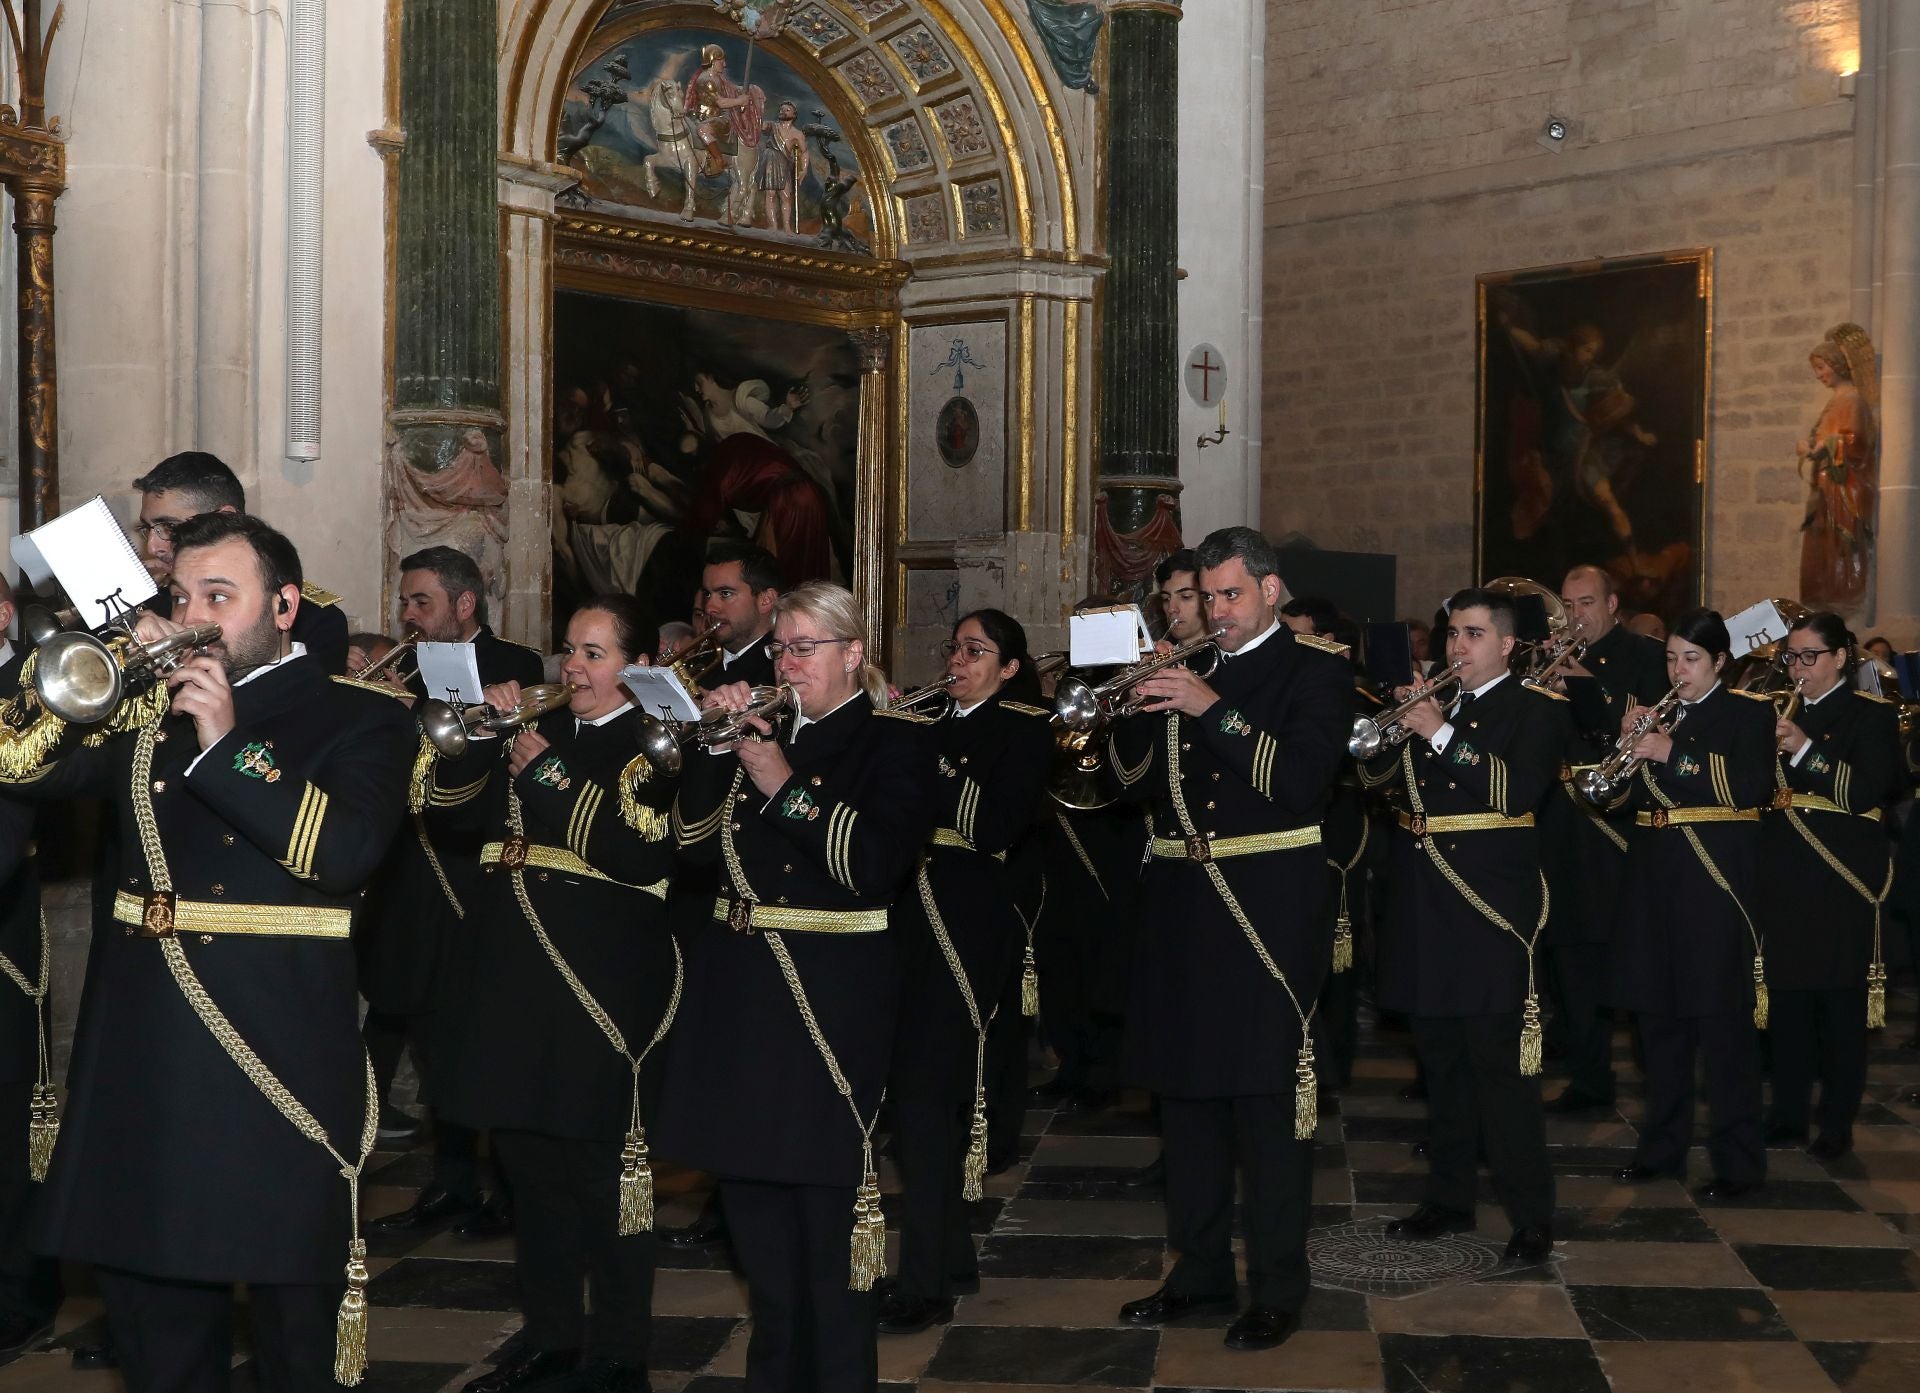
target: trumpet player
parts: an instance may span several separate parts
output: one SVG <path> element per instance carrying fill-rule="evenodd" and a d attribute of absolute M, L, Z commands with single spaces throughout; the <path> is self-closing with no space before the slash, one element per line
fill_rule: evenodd
<path fill-rule="evenodd" d="M 479 831 L 430 816 L 437 793 L 409 813 L 368 893 L 357 937 L 361 989 L 368 1006 L 363 1032 L 383 1105 L 380 1136 L 387 1141 L 405 1141 L 418 1129 L 412 1118 L 387 1102 L 403 1048 L 411 1048 L 428 1105 L 436 1106 L 454 1046 L 439 1026 L 465 1000 L 470 935 L 464 921 L 481 895 Z M 531 648 L 502 639 L 489 628 L 483 575 L 471 556 L 439 545 L 410 554 L 399 563 L 399 619 L 406 636 L 417 640 L 471 643 L 481 684 L 537 684 L 543 676 L 543 658 Z M 435 1111 L 431 1178 L 407 1207 L 372 1222 L 386 1232 L 414 1232 L 453 1222 L 456 1236 L 475 1240 L 500 1236 L 511 1227 L 511 1213 L 503 1186 L 484 1194 L 478 1134 Z M 387 665 L 384 683 L 414 701 L 443 694 L 429 692 L 417 665 L 402 658 Z"/>
<path fill-rule="evenodd" d="M 989 1027 L 1008 981 L 1020 975 L 1024 935 L 1005 861 L 1041 802 L 1054 747 L 1048 711 L 1010 698 L 1008 690 L 1030 663 L 1024 629 L 1010 615 L 990 608 L 962 617 L 945 646 L 951 707 L 935 726 L 939 746 L 935 830 L 914 883 L 902 894 L 897 914 L 903 977 L 889 1088 L 894 1144 L 905 1193 L 897 1280 L 879 1303 L 881 1333 L 912 1333 L 951 1319 L 956 1292 L 978 1287 L 977 1265 L 969 1220 L 988 1166 L 986 1065 Z"/>
<path fill-rule="evenodd" d="M 745 1381 L 753 1392 L 871 1389 L 878 1378 L 873 1284 L 885 1266 L 884 1232 L 872 1135 L 889 1067 L 899 996 L 899 952 L 888 909 L 904 894 L 933 826 L 937 752 L 932 726 L 923 718 L 888 714 L 886 676 L 869 660 L 854 598 L 844 587 L 812 581 L 780 597 L 771 645 L 782 715 L 746 715 L 772 706 L 744 684 L 726 683 L 708 694 L 709 705 L 733 712 L 753 737 L 688 757 L 673 815 L 676 841 L 688 854 L 719 863 L 722 890 L 708 921 L 687 943 L 687 983 L 660 1104 L 657 1153 L 718 1175 L 732 1248 L 746 1276 L 753 1326 Z"/>
<path fill-rule="evenodd" d="M 1366 762 L 1363 781 L 1389 790 L 1396 812 L 1377 958 L 1378 1003 L 1409 1018 L 1428 1090 L 1430 1117 L 1426 1198 L 1412 1213 L 1388 1224 L 1389 1233 L 1420 1241 L 1474 1228 L 1478 1144 L 1483 1138 L 1497 1196 L 1512 1227 L 1506 1256 L 1535 1263 L 1551 1255 L 1554 1190 L 1538 1097 L 1542 1047 L 1535 950 L 1548 907 L 1535 826 L 1536 812 L 1557 774 L 1568 731 L 1565 700 L 1509 676 L 1509 660 L 1516 640 L 1514 603 L 1504 594 L 1470 587 L 1454 594 L 1446 608 L 1445 654 L 1458 684 L 1454 700 L 1420 699 L 1400 718 L 1409 738 Z M 1433 692 L 1424 683 L 1401 696 Z"/>
<path fill-rule="evenodd" d="M 1775 794 L 1761 821 L 1762 913 L 1770 988 L 1771 1105 L 1766 1135 L 1768 1146 L 1807 1142 L 1811 1114 L 1819 1126 L 1809 1150 L 1819 1160 L 1835 1160 L 1850 1150 L 1852 1126 L 1864 1092 L 1868 1027 L 1885 1023 L 1885 974 L 1880 945 L 1882 907 L 1891 881 L 1891 845 L 1880 823 L 1884 809 L 1900 798 L 1903 767 L 1895 706 L 1853 685 L 1854 637 L 1839 616 L 1825 611 L 1796 620 L 1778 653 L 1800 689 L 1799 710 L 1776 721 Z M 1821 1086 L 1817 1115 L 1809 1109 L 1815 1081 Z"/>
<path fill-rule="evenodd" d="M 461 926 L 460 1001 L 442 1009 L 445 1064 L 436 1081 L 438 1115 L 490 1136 L 514 1195 L 515 1266 L 526 1325 L 523 1349 L 469 1385 L 470 1393 L 504 1393 L 567 1373 L 606 1393 L 646 1389 L 656 1245 L 651 1229 L 652 1173 L 645 1123 L 652 1110 L 663 1041 L 681 996 L 682 956 L 668 928 L 665 899 L 672 856 L 667 813 L 670 791 L 657 780 L 636 782 L 636 711 L 619 676 L 624 666 L 648 662 L 645 616 L 632 596 L 607 594 L 588 601 L 568 620 L 560 677 L 572 689 L 567 704 L 495 741 L 473 741 L 464 757 L 433 763 L 428 821 L 480 842 L 478 885 Z M 486 702 L 499 711 L 524 710 L 521 684 L 510 681 L 485 689 Z"/>
<path fill-rule="evenodd" d="M 1579 1115 L 1609 1112 L 1615 1101 L 1611 1011 L 1603 1005 L 1631 816 L 1598 808 L 1580 794 L 1574 779 L 1613 748 L 1628 705 L 1652 706 L 1668 688 L 1663 650 L 1659 642 L 1632 632 L 1620 622 L 1619 601 L 1609 572 L 1591 564 L 1571 568 L 1561 586 L 1561 598 L 1586 650 L 1565 667 L 1564 687 L 1572 715 L 1573 739 L 1556 792 L 1542 807 L 1540 833 L 1552 900 L 1542 942 L 1565 1046 L 1569 1083 L 1561 1094 L 1544 1105 L 1549 1113 Z"/>
<path fill-rule="evenodd" d="M 401 702 L 332 680 L 292 636 L 302 602 L 300 558 L 290 541 L 253 516 L 219 511 L 183 521 L 172 534 L 170 584 L 180 624 L 219 626 L 219 639 L 166 675 L 167 684 L 131 697 L 83 744 L 65 730 L 43 766 L 20 774 L 11 792 L 26 797 L 108 796 L 120 812 L 113 931 L 95 937 L 62 1131 L 54 1143 L 37 1225 L 36 1248 L 92 1265 L 130 1388 L 224 1387 L 231 1370 L 232 1285 L 247 1283 L 256 1356 L 282 1387 L 323 1388 L 340 1372 L 356 1382 L 365 1344 L 365 1248 L 351 1220 L 377 1117 L 358 1031 L 351 926 L 361 889 L 383 856 L 403 808 L 412 734 Z M 180 626 L 147 614 L 137 630 L 151 644 Z"/>
<path fill-rule="evenodd" d="M 1351 720 L 1351 675 L 1331 646 L 1281 625 L 1274 613 L 1284 594 L 1275 549 L 1257 530 L 1237 526 L 1213 532 L 1194 550 L 1197 575 L 1222 658 L 1210 678 L 1180 664 L 1161 668 L 1136 684 L 1144 714 L 1120 722 L 1111 737 L 1114 766 L 1131 799 L 1150 805 L 1153 830 L 1130 993 L 1123 1067 L 1130 1078 L 1161 1095 L 1170 1243 L 1179 1256 L 1161 1289 L 1121 1308 L 1123 1323 L 1156 1326 L 1200 1310 L 1238 1305 L 1231 1241 L 1236 1169 L 1242 1173 L 1250 1302 L 1225 1333 L 1229 1348 L 1273 1348 L 1294 1333 L 1310 1281 L 1306 1253 L 1317 1093 L 1308 1020 L 1330 965 L 1332 884 L 1319 830 Z"/>
<path fill-rule="evenodd" d="M 1720 680 L 1731 650 L 1727 628 L 1716 612 L 1699 608 L 1676 621 L 1665 646 L 1671 697 L 1653 711 L 1634 705 L 1623 718 L 1620 742 L 1634 762 L 1625 796 L 1634 813 L 1615 947 L 1611 997 L 1614 1005 L 1637 1012 L 1646 1069 L 1646 1101 L 1635 1161 L 1617 1174 L 1625 1182 L 1684 1176 L 1693 1133 L 1695 1060 L 1704 1060 L 1710 1121 L 1708 1143 L 1713 1179 L 1699 1193 L 1713 1199 L 1738 1197 L 1765 1179 L 1758 1032 L 1766 1021 L 1764 961 L 1755 905 L 1760 808 L 1771 797 L 1775 722 L 1768 698 L 1731 691 Z"/>

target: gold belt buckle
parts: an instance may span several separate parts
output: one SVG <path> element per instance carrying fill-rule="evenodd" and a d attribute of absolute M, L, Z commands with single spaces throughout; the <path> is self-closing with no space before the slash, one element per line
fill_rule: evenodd
<path fill-rule="evenodd" d="M 1652 826 L 1657 829 L 1667 828 L 1670 824 L 1670 818 L 1669 811 L 1664 808 L 1656 808 L 1652 814 Z"/>
<path fill-rule="evenodd" d="M 519 870 L 527 864 L 529 853 L 529 844 L 525 835 L 514 835 L 507 838 L 503 844 L 500 855 L 501 864 L 511 870 Z"/>
<path fill-rule="evenodd" d="M 1428 833 L 1428 820 L 1425 814 L 1413 814 L 1410 818 L 1408 830 L 1417 839 L 1425 838 Z"/>
<path fill-rule="evenodd" d="M 1193 861 L 1204 864 L 1209 863 L 1214 859 L 1211 844 L 1205 836 L 1198 833 L 1185 837 L 1187 856 Z"/>
<path fill-rule="evenodd" d="M 1792 808 L 1792 789 L 1778 789 L 1774 795 L 1772 805 L 1775 810 L 1786 810 Z"/>
<path fill-rule="evenodd" d="M 156 890 L 148 893 L 145 897 L 139 933 L 141 937 L 157 939 L 176 937 L 176 896 L 173 892 Z"/>
<path fill-rule="evenodd" d="M 730 929 L 736 932 L 752 933 L 752 903 L 737 899 L 730 902 L 726 921 Z"/>

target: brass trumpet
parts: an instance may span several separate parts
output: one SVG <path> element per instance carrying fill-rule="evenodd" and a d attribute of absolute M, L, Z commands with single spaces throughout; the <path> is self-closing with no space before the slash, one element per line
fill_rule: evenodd
<path fill-rule="evenodd" d="M 934 682 L 902 694 L 889 702 L 888 710 L 936 716 L 943 715 L 951 705 L 951 688 L 958 679 L 953 675 L 947 675 Z"/>
<path fill-rule="evenodd" d="M 1575 782 L 1581 795 L 1596 806 L 1605 807 L 1613 803 L 1644 761 L 1632 754 L 1633 747 L 1644 736 L 1656 730 L 1671 732 L 1685 716 L 1685 710 L 1680 701 L 1680 686 L 1676 683 L 1654 706 L 1646 708 L 1617 740 L 1615 747 L 1599 765 L 1581 772 Z"/>
<path fill-rule="evenodd" d="M 430 699 L 422 703 L 419 710 L 419 723 L 423 734 L 441 755 L 454 759 L 466 753 L 473 739 L 482 732 L 495 735 L 517 729 L 569 704 L 574 693 L 582 689 L 578 684 L 562 682 L 549 684 L 536 684 L 522 688 L 521 700 L 511 709 L 502 711 L 484 703 L 460 708 L 442 700 Z"/>
<path fill-rule="evenodd" d="M 726 647 L 717 630 L 708 630 L 692 647 L 671 662 L 670 667 L 685 689 L 690 693 L 703 686 L 705 682 L 724 661 Z"/>
<path fill-rule="evenodd" d="M 1224 626 L 1208 634 L 1131 665 L 1096 686 L 1072 674 L 1061 678 L 1054 693 L 1054 718 L 1069 731 L 1088 734 L 1111 722 L 1137 714 L 1147 704 L 1134 690 L 1139 683 L 1161 671 L 1205 654 L 1211 659 L 1205 669 L 1194 669 L 1203 678 L 1211 675 L 1219 663 L 1218 639 L 1227 631 Z"/>
<path fill-rule="evenodd" d="M 390 648 L 386 654 L 369 662 L 351 676 L 358 681 L 381 680 L 391 669 L 395 669 L 402 658 L 416 649 L 422 637 L 418 631 L 409 631 L 404 639 Z M 398 679 L 403 682 L 408 681 L 414 673 Z"/>
<path fill-rule="evenodd" d="M 1350 756 L 1362 760 L 1371 758 L 1382 751 L 1405 743 L 1412 732 L 1404 723 L 1405 717 L 1422 702 L 1432 699 L 1444 707 L 1454 698 L 1461 683 L 1460 671 L 1463 661 L 1456 661 L 1429 687 L 1416 693 L 1388 711 L 1372 716 L 1355 718 L 1347 745 Z"/>
<path fill-rule="evenodd" d="M 747 722 L 755 716 L 771 724 L 791 707 L 797 707 L 796 693 L 790 685 L 765 685 L 752 687 L 750 706 L 738 712 L 715 707 L 702 712 L 698 721 L 684 722 L 642 713 L 639 722 L 639 751 L 648 765 L 646 781 L 676 778 L 682 770 L 686 751 L 693 747 L 710 750 L 760 735 Z"/>
<path fill-rule="evenodd" d="M 184 628 L 150 644 L 137 638 L 131 619 L 123 616 L 111 625 L 106 639 L 80 628 L 60 631 L 47 638 L 36 651 L 33 687 L 42 707 L 71 725 L 91 725 L 106 719 L 122 704 L 133 681 L 158 681 L 222 636 L 220 626 L 209 624 Z"/>

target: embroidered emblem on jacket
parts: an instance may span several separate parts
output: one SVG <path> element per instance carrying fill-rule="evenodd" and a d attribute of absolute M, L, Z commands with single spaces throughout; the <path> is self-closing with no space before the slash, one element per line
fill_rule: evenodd
<path fill-rule="evenodd" d="M 1451 760 L 1455 765 L 1476 766 L 1480 763 L 1481 757 L 1480 753 L 1464 740 L 1452 745 Z"/>
<path fill-rule="evenodd" d="M 1690 754 L 1682 754 L 1675 764 L 1675 773 L 1681 776 L 1689 776 L 1699 774 L 1701 766 L 1696 758 Z"/>
<path fill-rule="evenodd" d="M 1221 720 L 1220 726 L 1221 732 L 1227 734 L 1248 735 L 1252 733 L 1252 727 L 1237 709 L 1229 708 Z"/>
<path fill-rule="evenodd" d="M 264 742 L 255 741 L 247 744 L 236 755 L 233 762 L 234 770 L 247 776 L 270 783 L 279 781 L 283 773 L 276 766 L 273 756 Z"/>
<path fill-rule="evenodd" d="M 564 792 L 570 788 L 571 782 L 563 761 L 559 755 L 553 754 L 548 756 L 534 769 L 533 780 L 536 784 Z"/>
<path fill-rule="evenodd" d="M 811 794 L 805 788 L 796 788 L 788 794 L 781 807 L 782 816 L 796 820 L 812 820 L 817 818 L 820 811 Z"/>
<path fill-rule="evenodd" d="M 957 776 L 957 772 L 943 753 L 938 758 L 938 769 L 943 776 L 951 778 Z"/>
<path fill-rule="evenodd" d="M 1831 771 L 1833 765 L 1820 753 L 1816 751 L 1808 755 L 1807 766 L 1811 772 L 1823 774 Z"/>

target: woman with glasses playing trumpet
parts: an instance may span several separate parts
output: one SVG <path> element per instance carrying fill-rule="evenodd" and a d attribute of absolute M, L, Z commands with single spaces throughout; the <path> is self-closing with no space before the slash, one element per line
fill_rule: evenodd
<path fill-rule="evenodd" d="M 1777 720 L 1774 801 L 1762 819 L 1762 913 L 1770 990 L 1770 1056 L 1773 1084 L 1766 1140 L 1769 1145 L 1806 1142 L 1813 1084 L 1819 1081 L 1818 1135 L 1808 1150 L 1822 1161 L 1847 1153 L 1866 1078 L 1866 1030 L 1885 1023 L 1885 973 L 1880 950 L 1882 905 L 1890 885 L 1891 846 L 1879 819 L 1903 789 L 1895 705 L 1852 684 L 1854 638 L 1838 615 L 1822 612 L 1796 618 L 1777 654 L 1798 690 L 1798 710 Z"/>
<path fill-rule="evenodd" d="M 754 1333 L 747 1354 L 747 1387 L 753 1391 L 871 1388 L 878 1378 L 873 1285 L 884 1266 L 884 1230 L 872 1136 L 890 1062 L 898 999 L 899 952 L 888 909 L 904 892 L 933 824 L 937 751 L 932 727 L 924 718 L 886 713 L 886 678 L 869 660 L 854 598 L 844 587 L 810 581 L 779 599 L 771 648 L 785 709 L 775 712 L 743 682 L 715 688 L 708 703 L 739 714 L 750 738 L 687 756 L 673 815 L 676 840 L 689 855 L 719 862 L 721 891 L 707 926 L 689 941 L 687 1006 L 677 1029 L 662 1097 L 657 1151 L 718 1176 L 733 1249 L 747 1278 Z"/>
<path fill-rule="evenodd" d="M 964 616 L 944 647 L 951 708 L 939 722 L 935 830 L 915 883 L 901 896 L 898 915 L 903 972 L 899 1019 L 889 1080 L 895 1151 L 905 1187 L 898 1279 L 879 1306 L 879 1330 L 908 1334 L 951 1319 L 957 1287 L 978 1284 L 969 1218 L 987 1168 L 986 1063 L 988 1028 L 1008 984 L 1019 973 L 1025 937 L 1004 862 L 1043 798 L 1053 745 L 1049 712 L 1009 698 L 1008 688 L 1025 675 L 1029 661 L 1023 627 L 1000 610 L 986 609 Z"/>
<path fill-rule="evenodd" d="M 1665 647 L 1671 693 L 1654 710 L 1633 704 L 1623 718 L 1619 749 L 1626 759 L 1609 792 L 1590 777 L 1582 786 L 1613 802 L 1623 797 L 1634 810 L 1613 966 L 1612 1005 L 1638 1012 L 1646 1075 L 1646 1105 L 1634 1164 L 1617 1173 L 1622 1182 L 1684 1176 L 1693 1130 L 1696 1057 L 1704 1057 L 1710 1124 L 1708 1147 L 1714 1179 L 1700 1193 L 1709 1199 L 1735 1198 L 1763 1182 L 1766 1168 L 1760 1121 L 1761 1090 L 1758 1028 L 1765 1027 L 1767 1001 L 1757 904 L 1760 807 L 1768 801 L 1772 784 L 1773 712 L 1766 698 L 1732 691 L 1722 681 L 1731 643 L 1720 615 L 1700 608 L 1676 622 Z"/>
<path fill-rule="evenodd" d="M 647 662 L 644 617 L 632 597 L 608 594 L 589 601 L 568 622 L 559 690 L 551 696 L 508 682 L 484 689 L 488 707 L 524 715 L 550 708 L 423 771 L 428 821 L 481 836 L 479 890 L 466 905 L 461 1001 L 449 1026 L 440 1111 L 467 1127 L 488 1128 L 515 1195 L 516 1270 L 525 1318 L 526 1347 L 468 1386 L 475 1393 L 501 1393 L 576 1370 L 605 1390 L 646 1388 L 653 1271 L 652 1182 L 644 1120 L 650 1113 L 658 1045 L 673 1019 L 683 988 L 680 952 L 667 927 L 664 899 L 672 855 L 664 791 L 648 801 L 629 779 L 639 717 L 619 676 L 626 664 Z"/>

